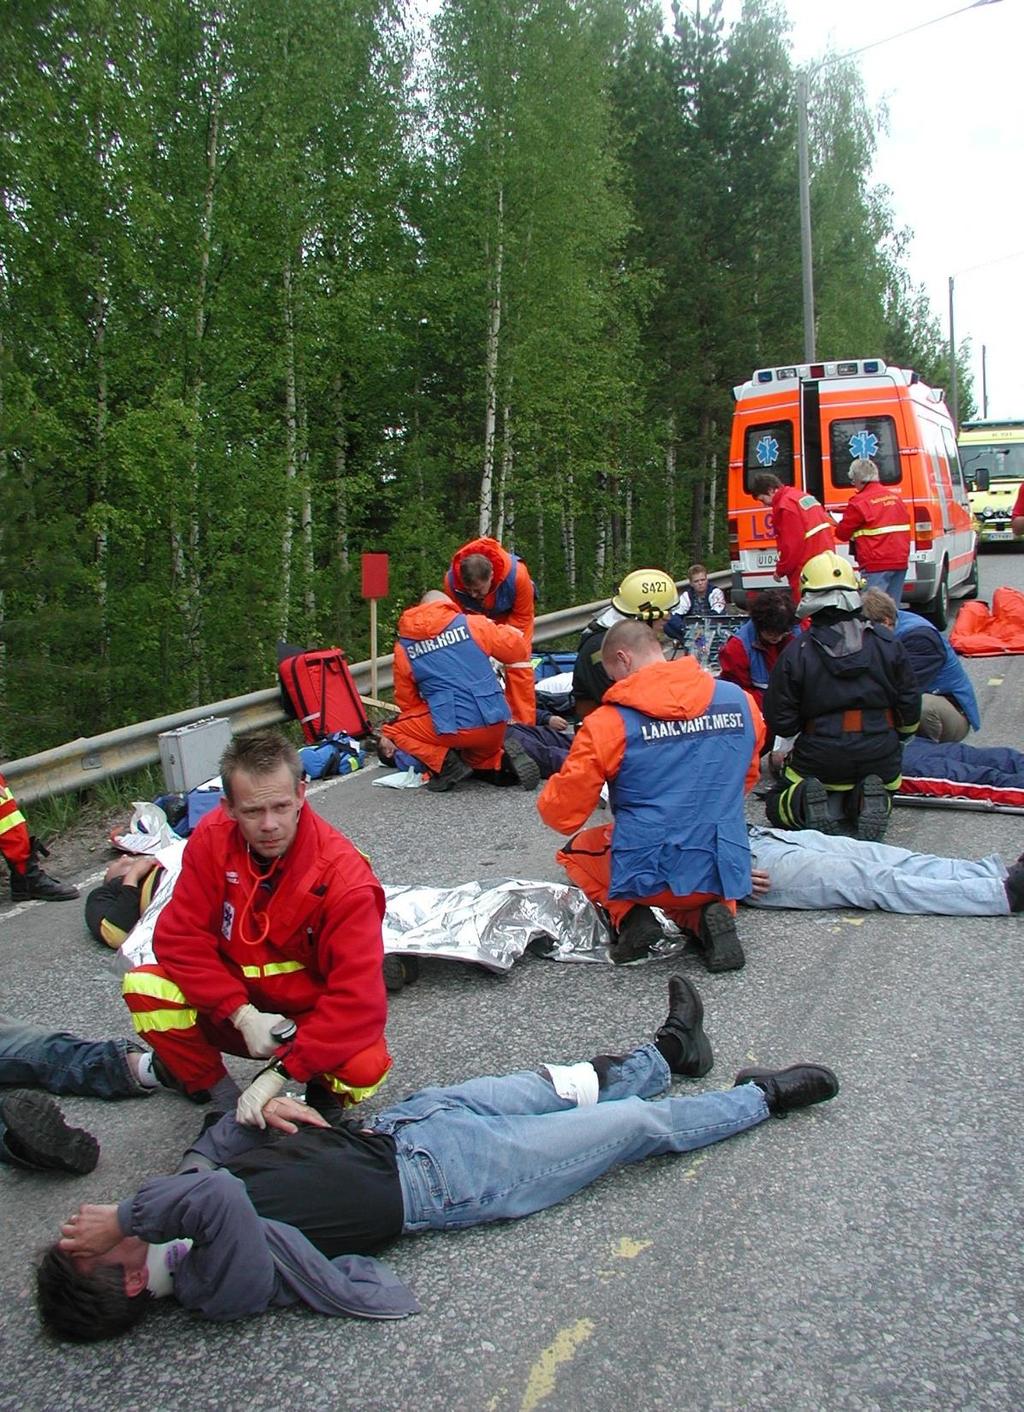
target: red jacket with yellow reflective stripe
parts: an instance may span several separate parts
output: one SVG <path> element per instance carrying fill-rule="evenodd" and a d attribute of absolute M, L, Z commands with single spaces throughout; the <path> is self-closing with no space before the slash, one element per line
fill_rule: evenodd
<path fill-rule="evenodd" d="M 851 542 L 859 567 L 866 572 L 907 569 L 911 543 L 911 513 L 905 502 L 892 488 L 873 481 L 866 484 L 851 497 L 841 521 L 834 532 L 839 540 Z"/>
<path fill-rule="evenodd" d="M 812 496 L 793 486 L 783 486 L 774 493 L 771 505 L 772 523 L 778 549 L 777 576 L 794 580 L 809 559 L 827 550 L 834 550 L 836 546 L 832 520 L 821 504 Z"/>
<path fill-rule="evenodd" d="M 284 1014 L 298 1020 L 298 1035 L 286 1055 L 287 1072 L 300 1081 L 337 1069 L 383 1036 L 387 1014 L 381 924 L 385 907 L 383 890 L 364 856 L 306 803 L 301 810 L 297 834 L 267 892 L 252 875 L 250 855 L 238 827 L 221 806 L 204 817 L 189 840 L 174 893 L 162 912 L 155 928 L 154 947 L 159 965 L 196 1009 L 222 1022 L 247 1001 L 265 1012 Z M 258 934 L 265 914 L 271 922 L 266 940 L 251 944 L 244 939 Z"/>

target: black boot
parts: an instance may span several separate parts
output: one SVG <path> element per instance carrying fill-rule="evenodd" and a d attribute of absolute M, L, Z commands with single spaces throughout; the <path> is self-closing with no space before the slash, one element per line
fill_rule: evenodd
<path fill-rule="evenodd" d="M 653 913 L 649 907 L 637 904 L 630 910 L 609 946 L 609 954 L 615 964 L 626 964 L 646 957 L 654 944 L 663 939 L 663 932 Z"/>
<path fill-rule="evenodd" d="M 472 775 L 473 771 L 472 767 L 466 763 L 456 751 L 448 749 L 441 771 L 431 776 L 426 785 L 426 789 L 431 792 L 447 792 L 453 789 L 458 784 Z"/>
<path fill-rule="evenodd" d="M 791 1111 L 826 1101 L 836 1096 L 839 1090 L 839 1082 L 833 1071 L 825 1066 L 816 1064 L 797 1064 L 781 1070 L 772 1070 L 760 1067 L 750 1067 L 737 1072 L 733 1086 L 752 1082 L 764 1092 L 769 1112 L 774 1116 L 781 1117 Z"/>
<path fill-rule="evenodd" d="M 860 841 L 881 842 L 887 830 L 891 811 L 891 800 L 889 792 L 878 775 L 870 775 L 864 779 L 855 792 L 856 806 L 856 836 Z"/>
<path fill-rule="evenodd" d="M 698 942 L 706 968 L 709 972 L 716 973 L 742 968 L 745 964 L 745 955 L 737 933 L 734 915 L 724 903 L 708 903 L 702 910 Z"/>
<path fill-rule="evenodd" d="M 524 790 L 532 791 L 537 788 L 541 777 L 539 767 L 520 742 L 514 738 L 506 736 L 504 747 L 504 755 Z"/>
<path fill-rule="evenodd" d="M 689 1077 L 701 1077 L 713 1067 L 713 1056 L 710 1043 L 702 1027 L 703 1005 L 698 992 L 688 979 L 676 974 L 669 978 L 669 1012 L 663 1025 L 656 1033 L 655 1044 L 665 1059 L 673 1073 Z"/>
<path fill-rule="evenodd" d="M 6 1129 L 3 1141 L 15 1165 L 41 1171 L 63 1171 L 81 1175 L 92 1171 L 97 1163 L 100 1148 L 97 1140 L 86 1130 L 69 1127 L 56 1103 L 46 1095 L 24 1090 L 15 1090 L 6 1094 L 0 1103 L 0 1114 Z"/>
<path fill-rule="evenodd" d="M 386 990 L 390 993 L 398 993 L 407 985 L 411 984 L 418 978 L 420 971 L 419 957 L 389 953 L 384 956 L 383 965 L 383 973 Z"/>
<path fill-rule="evenodd" d="M 72 900 L 80 896 L 77 887 L 62 882 L 49 876 L 41 867 L 38 860 L 39 856 L 48 857 L 50 853 L 38 839 L 32 838 L 31 843 L 31 854 L 23 873 L 18 873 L 11 864 L 11 893 L 13 902 L 33 900 Z"/>
<path fill-rule="evenodd" d="M 838 824 L 830 816 L 828 792 L 823 784 L 815 777 L 807 777 L 794 795 L 793 804 L 794 817 L 798 815 L 802 818 L 802 827 L 835 837 L 839 832 Z"/>

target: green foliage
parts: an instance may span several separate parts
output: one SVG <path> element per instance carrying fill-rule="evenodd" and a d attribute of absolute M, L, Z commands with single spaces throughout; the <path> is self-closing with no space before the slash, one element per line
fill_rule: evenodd
<path fill-rule="evenodd" d="M 724 485 L 731 387 L 759 364 L 797 359 L 801 345 L 794 104 L 785 15 L 775 0 L 750 0 L 731 29 L 717 3 L 677 7 L 670 31 L 648 0 L 447 0 L 420 36 L 399 0 L 150 0 L 83 0 L 73 7 L 9 4 L 0 17 L 6 81 L 0 91 L 0 746 L 10 756 L 271 683 L 278 637 L 309 644 L 340 640 L 354 659 L 367 652 L 367 610 L 359 596 L 359 553 L 391 553 L 391 598 L 379 608 L 384 651 L 402 606 L 441 579 L 453 549 L 483 526 L 519 550 L 538 579 L 544 611 L 605 592 L 627 569 L 646 560 L 675 570 L 724 543 Z M 826 64 L 813 89 L 812 170 L 820 347 L 831 356 L 882 355 L 945 385 L 949 359 L 934 315 L 908 277 L 887 194 L 869 186 L 877 124 L 850 65 Z"/>

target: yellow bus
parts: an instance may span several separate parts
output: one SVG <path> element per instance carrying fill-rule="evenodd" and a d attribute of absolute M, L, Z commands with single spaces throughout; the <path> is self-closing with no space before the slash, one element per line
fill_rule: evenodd
<path fill-rule="evenodd" d="M 980 542 L 1012 541 L 1010 514 L 1024 477 L 1024 420 L 984 420 L 962 423 L 958 442 L 961 464 L 969 489 L 970 504 Z"/>

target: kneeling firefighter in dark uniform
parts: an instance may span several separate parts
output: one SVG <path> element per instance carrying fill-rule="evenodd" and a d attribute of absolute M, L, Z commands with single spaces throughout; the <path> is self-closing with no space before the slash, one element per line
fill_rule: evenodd
<path fill-rule="evenodd" d="M 769 732 L 796 739 L 779 788 L 765 802 L 770 823 L 787 829 L 809 828 L 832 834 L 840 831 L 839 821 L 844 813 L 861 839 L 879 841 L 887 829 L 893 795 L 900 786 L 902 745 L 919 728 L 921 694 L 907 652 L 891 631 L 862 619 L 859 581 L 850 563 L 829 550 L 808 561 L 801 573 L 801 597 L 796 616 L 811 619 L 809 628 L 787 647 L 773 669 L 763 705 Z"/>

